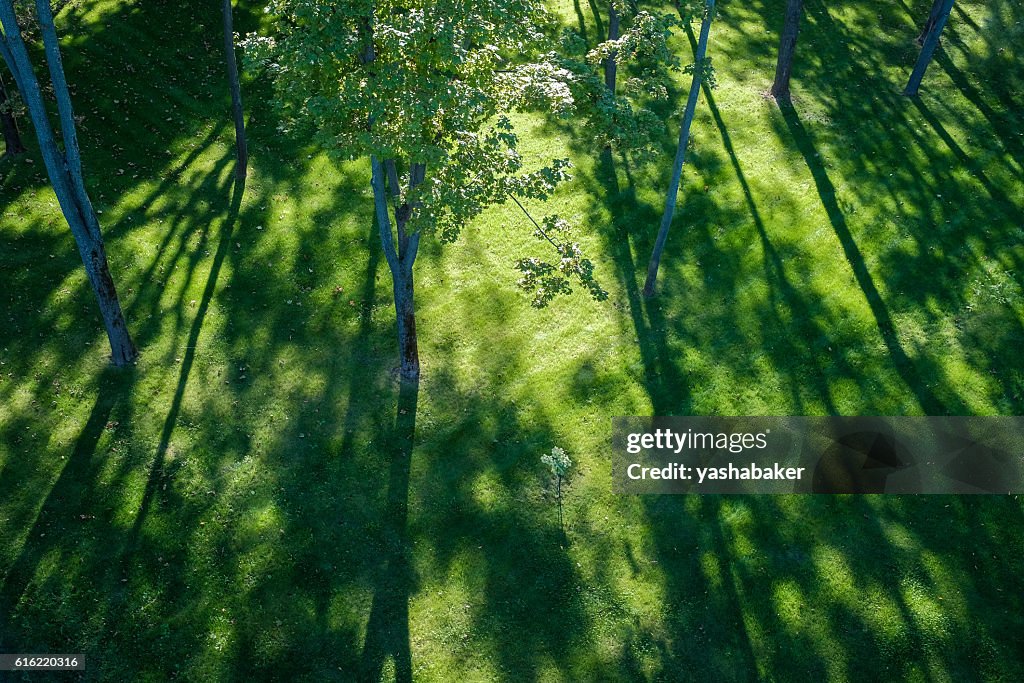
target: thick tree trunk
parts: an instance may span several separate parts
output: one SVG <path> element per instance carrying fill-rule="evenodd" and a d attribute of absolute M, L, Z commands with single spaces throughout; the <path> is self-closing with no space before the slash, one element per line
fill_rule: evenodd
<path fill-rule="evenodd" d="M 26 151 L 21 139 L 15 118 L 12 112 L 9 111 L 5 108 L 9 101 L 5 83 L 0 77 L 0 126 L 2 130 L 5 143 L 5 156 L 10 156 L 20 154 Z"/>
<path fill-rule="evenodd" d="M 616 91 L 617 69 L 616 53 L 612 52 L 605 60 L 604 65 L 606 87 L 613 95 Z M 609 5 L 609 16 L 608 41 L 618 40 L 620 36 L 620 18 L 614 4 L 614 0 Z"/>
<path fill-rule="evenodd" d="M 237 158 L 236 174 L 237 178 L 245 178 L 248 160 L 247 142 L 244 120 L 244 111 L 241 96 L 240 84 L 235 51 L 233 26 L 232 5 L 231 0 L 223 0 L 223 18 L 226 64 L 232 101 L 232 112 L 235 126 Z"/>
<path fill-rule="evenodd" d="M 658 270 L 670 227 L 673 220 L 690 131 L 700 90 L 710 28 L 714 12 L 715 0 L 706 0 L 705 14 L 702 23 L 695 60 L 695 66 L 688 99 L 680 132 L 667 199 L 655 245 L 649 265 L 643 295 L 648 297 L 654 294 Z"/>
<path fill-rule="evenodd" d="M 400 375 L 404 380 L 419 379 L 420 369 L 418 350 L 418 342 L 415 317 L 413 272 L 411 268 L 400 268 L 398 273 L 393 273 L 393 286 L 400 356 Z"/>
<path fill-rule="evenodd" d="M 943 0 L 939 15 L 930 29 L 926 37 L 919 57 L 903 94 L 912 97 L 917 95 L 926 70 L 932 59 L 942 31 L 946 24 L 955 0 Z"/>
<path fill-rule="evenodd" d="M 934 0 L 928 16 L 916 41 L 919 45 L 923 44 L 929 33 L 936 23 L 941 13 L 944 0 Z"/>
<path fill-rule="evenodd" d="M 786 10 L 783 30 L 781 36 L 774 81 L 770 93 L 779 101 L 785 103 L 790 102 L 790 81 L 794 57 L 797 43 L 803 0 L 788 0 Z"/>
<path fill-rule="evenodd" d="M 127 330 L 112 277 L 110 273 L 98 220 L 84 186 L 73 113 L 48 0 L 37 0 L 36 4 L 44 47 L 63 135 L 64 149 L 58 147 L 35 74 L 22 38 L 11 0 L 0 0 L 0 20 L 5 33 L 0 39 L 0 53 L 13 75 L 24 100 L 35 129 L 46 168 L 59 204 L 73 234 L 89 280 L 98 302 L 111 347 L 113 364 L 121 366 L 133 362 L 138 354 Z"/>

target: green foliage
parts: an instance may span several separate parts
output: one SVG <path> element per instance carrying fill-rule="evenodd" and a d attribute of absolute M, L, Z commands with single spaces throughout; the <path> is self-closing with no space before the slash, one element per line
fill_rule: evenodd
<path fill-rule="evenodd" d="M 403 185 L 399 201 L 410 207 L 407 232 L 437 233 L 442 241 L 456 240 L 464 225 L 488 207 L 511 197 L 547 200 L 557 185 L 569 178 L 569 161 L 555 158 L 540 168 L 527 169 L 518 148 L 518 140 L 509 113 L 544 102 L 555 111 L 568 110 L 572 99 L 561 69 L 547 58 L 544 28 L 551 20 L 540 0 L 470 3 L 453 0 L 402 2 L 386 0 L 339 4 L 330 0 L 274 0 L 267 8 L 273 27 L 271 35 L 250 35 L 244 43 L 250 62 L 266 66 L 274 77 L 280 113 L 288 130 L 308 132 L 319 145 L 338 158 L 355 158 L 367 155 L 396 160 L 399 165 L 425 164 L 428 172 L 422 182 Z M 590 274 L 590 270 L 564 268 L 563 275 Z"/>
<path fill-rule="evenodd" d="M 603 41 L 590 50 L 581 35 L 575 30 L 563 30 L 560 55 L 552 59 L 561 67 L 551 72 L 562 77 L 572 98 L 572 114 L 586 123 L 586 137 L 596 150 L 608 146 L 627 152 L 638 161 L 648 161 L 658 150 L 658 138 L 664 131 L 664 123 L 650 108 L 667 100 L 671 74 L 679 69 L 679 60 L 667 44 L 679 20 L 671 15 L 638 10 L 629 4 L 617 5 L 623 28 L 619 39 Z M 618 68 L 626 72 L 624 86 L 613 93 L 605 84 L 604 67 L 608 60 L 613 60 Z"/>
<path fill-rule="evenodd" d="M 555 262 L 550 262 L 540 258 L 522 258 L 517 261 L 516 268 L 523 274 L 517 283 L 520 288 L 533 294 L 531 304 L 538 308 L 545 308 L 558 294 L 572 294 L 572 281 L 576 278 L 587 290 L 593 299 L 600 301 L 608 299 L 608 294 L 594 278 L 592 261 L 585 258 L 578 243 L 565 240 L 570 232 L 568 222 L 556 216 L 546 216 L 543 221 L 543 226 L 537 226 L 534 234 L 538 239 L 547 241 L 553 246 L 560 258 Z"/>
<path fill-rule="evenodd" d="M 683 69 L 684 73 L 691 75 L 699 68 L 701 72 L 701 77 L 702 83 L 707 85 L 707 87 L 713 89 L 717 87 L 717 81 L 714 67 L 713 66 L 711 56 L 705 56 L 699 64 L 695 62 L 688 65 Z"/>

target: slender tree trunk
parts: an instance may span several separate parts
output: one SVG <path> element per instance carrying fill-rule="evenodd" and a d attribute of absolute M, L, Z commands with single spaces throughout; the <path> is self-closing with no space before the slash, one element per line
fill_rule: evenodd
<path fill-rule="evenodd" d="M 955 0 L 943 0 L 939 15 L 926 36 L 920 55 L 903 94 L 912 97 L 917 95 L 926 70 L 931 61 L 939 41 L 940 35 L 946 24 Z"/>
<path fill-rule="evenodd" d="M 654 294 L 658 270 L 670 227 L 673 220 L 690 131 L 700 90 L 710 28 L 714 12 L 715 0 L 706 0 L 705 13 L 702 23 L 695 60 L 695 66 L 688 99 L 681 127 L 669 190 L 658 234 L 648 269 L 643 295 L 648 297 Z"/>
<path fill-rule="evenodd" d="M 6 85 L 0 76 L 0 126 L 2 129 L 5 142 L 5 156 L 10 156 L 20 154 L 26 151 L 21 139 L 16 120 L 12 112 L 5 109 L 9 101 Z"/>
<path fill-rule="evenodd" d="M 770 92 L 779 102 L 787 103 L 791 100 L 790 89 L 790 81 L 794 57 L 797 43 L 803 0 L 788 0 L 785 15 L 783 30 L 781 36 L 774 81 Z"/>
<path fill-rule="evenodd" d="M 617 67 L 617 52 L 612 52 L 605 60 L 604 66 L 606 86 L 613 95 L 616 91 Z M 618 40 L 620 36 L 620 18 L 614 4 L 615 0 L 611 0 L 609 8 L 609 16 L 608 41 Z"/>
<path fill-rule="evenodd" d="M 51 10 L 47 0 L 37 0 L 36 5 L 47 62 L 56 99 L 64 146 L 63 151 L 58 147 L 36 77 L 23 41 L 11 0 L 0 0 L 0 18 L 4 31 L 0 41 L 0 53 L 13 75 L 24 100 L 37 135 L 44 162 L 56 196 L 74 237 L 90 283 L 97 298 L 112 351 L 112 360 L 115 365 L 125 365 L 134 361 L 138 354 L 126 327 L 113 280 L 110 273 L 98 219 L 85 189 L 70 97 L 63 69 Z"/>
<path fill-rule="evenodd" d="M 923 44 L 929 33 L 936 23 L 941 13 L 944 0 L 934 0 L 928 16 L 916 41 L 919 45 Z"/>
<path fill-rule="evenodd" d="M 240 84 L 235 51 L 232 8 L 231 0 L 223 0 L 223 19 L 226 63 L 232 102 L 232 110 L 235 127 L 237 156 L 236 176 L 241 179 L 246 175 L 248 159 L 247 143 L 244 119 L 244 112 L 241 95 Z"/>

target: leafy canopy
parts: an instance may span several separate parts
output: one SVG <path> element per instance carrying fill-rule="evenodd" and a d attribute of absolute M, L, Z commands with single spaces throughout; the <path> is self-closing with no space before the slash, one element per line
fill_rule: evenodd
<path fill-rule="evenodd" d="M 428 169 L 422 182 L 401 183 L 399 203 L 412 207 L 406 230 L 436 232 L 447 242 L 456 238 L 464 224 L 489 206 L 514 197 L 544 200 L 570 175 L 568 159 L 554 159 L 540 169 L 525 170 L 510 113 L 543 104 L 556 110 L 572 106 L 571 95 L 553 65 L 541 58 L 551 20 L 542 0 L 487 0 L 468 3 L 458 0 L 358 0 L 342 3 L 331 0 L 272 0 L 267 9 L 275 22 L 272 36 L 250 36 L 245 42 L 247 58 L 266 66 L 274 77 L 282 116 L 289 131 L 307 135 L 329 152 L 344 159 L 373 155 L 408 167 L 421 163 Z M 592 283 L 590 263 L 577 258 L 578 272 L 561 256 L 552 288 L 564 291 L 566 273 Z M 552 241 L 560 251 L 572 252 L 575 245 Z M 530 283 L 542 289 L 547 281 L 541 274 Z M 543 292 L 534 301 L 547 302 Z"/>

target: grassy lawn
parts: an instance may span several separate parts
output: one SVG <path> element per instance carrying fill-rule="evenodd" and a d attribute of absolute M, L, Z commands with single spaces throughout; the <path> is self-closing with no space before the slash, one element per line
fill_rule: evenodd
<path fill-rule="evenodd" d="M 233 149 L 218 8 L 191 0 L 73 0 L 58 17 L 90 186 L 141 362 L 129 372 L 108 369 L 106 339 L 80 262 L 36 152 L 0 166 L 0 652 L 86 652 L 88 680 L 442 680 L 1024 680 L 1024 507 L 1017 496 L 624 497 L 610 493 L 610 417 L 637 414 L 1024 414 L 1024 69 L 1024 6 L 1017 2 L 958 2 L 917 101 L 899 95 L 917 55 L 915 24 L 927 14 L 927 0 L 807 1 L 794 78 L 794 108 L 782 110 L 762 96 L 772 77 L 784 0 L 723 4 L 709 43 L 720 85 L 701 97 L 677 216 L 663 262 L 659 297 L 644 301 L 639 291 L 662 207 L 678 120 L 674 109 L 658 163 L 641 165 L 587 148 L 578 122 L 523 116 L 521 137 L 531 159 L 570 155 L 576 176 L 546 208 L 572 219 L 611 299 L 601 304 L 579 294 L 536 312 L 515 286 L 514 258 L 542 251 L 514 205 L 490 210 L 452 246 L 425 241 L 416 270 L 423 379 L 417 396 L 399 392 L 390 279 L 373 227 L 368 162 L 337 164 L 278 135 L 265 81 L 246 82 L 252 161 L 244 191 L 233 182 Z M 565 494 L 565 536 L 541 455 L 558 444 L 578 463 Z M 592 5 L 564 2 L 557 7 L 567 26 L 598 37 Z M 235 20 L 241 32 L 255 29 L 262 8 L 244 2 Z M 675 43 L 687 63 L 693 34 Z"/>

